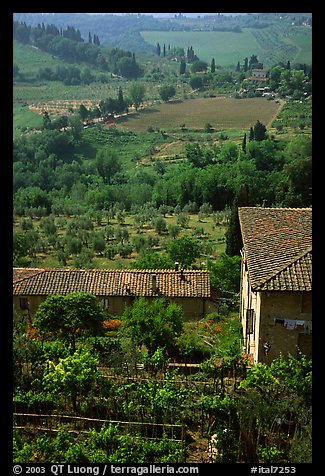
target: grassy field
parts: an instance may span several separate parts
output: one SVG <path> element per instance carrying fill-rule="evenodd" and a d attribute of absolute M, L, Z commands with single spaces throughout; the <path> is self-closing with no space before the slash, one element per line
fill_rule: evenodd
<path fill-rule="evenodd" d="M 15 103 L 13 106 L 13 126 L 14 138 L 16 135 L 20 135 L 21 131 L 27 127 L 31 129 L 39 129 L 42 125 L 42 117 L 38 114 L 28 108 L 26 104 L 21 104 Z M 28 126 L 25 125 L 28 124 Z"/>
<path fill-rule="evenodd" d="M 193 31 L 189 32 L 183 31 L 144 31 L 140 33 L 146 41 L 154 46 L 158 43 L 168 45 L 172 47 L 183 47 L 186 53 L 188 47 L 192 46 L 197 56 L 208 63 L 214 58 L 217 65 L 224 67 L 236 66 L 238 61 L 243 65 L 244 58 L 255 54 L 258 58 L 268 68 L 279 62 L 296 62 L 312 64 L 312 33 L 310 27 L 293 25 L 289 26 L 278 23 L 269 28 L 254 29 L 244 28 L 240 33 L 213 31 Z"/>
<path fill-rule="evenodd" d="M 258 57 L 262 51 L 254 37 L 249 30 L 243 30 L 242 33 L 207 31 L 184 32 L 180 31 L 143 31 L 141 34 L 145 40 L 156 47 L 158 41 L 161 45 L 165 44 L 174 47 L 183 47 L 186 53 L 188 47 L 192 46 L 197 56 L 202 60 L 210 63 L 213 57 L 217 65 L 226 66 L 235 66 L 239 60 L 242 64 L 244 58 L 250 54 L 256 54 Z"/>

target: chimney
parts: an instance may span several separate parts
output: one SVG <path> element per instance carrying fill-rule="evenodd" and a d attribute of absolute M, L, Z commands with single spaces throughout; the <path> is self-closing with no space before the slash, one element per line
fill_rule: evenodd
<path fill-rule="evenodd" d="M 154 273 L 152 276 L 152 289 L 154 294 L 158 293 L 157 292 L 157 277 Z"/>
<path fill-rule="evenodd" d="M 176 261 L 175 264 L 175 271 L 179 271 L 179 262 Z"/>

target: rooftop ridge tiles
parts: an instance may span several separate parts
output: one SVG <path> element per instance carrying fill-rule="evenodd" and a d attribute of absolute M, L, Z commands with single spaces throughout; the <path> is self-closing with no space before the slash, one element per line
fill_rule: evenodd
<path fill-rule="evenodd" d="M 262 288 L 260 287 L 264 287 L 273 280 L 279 278 L 280 274 L 293 268 L 302 258 L 306 257 L 311 254 L 312 254 L 312 250 L 311 248 L 305 252 L 302 252 L 297 258 L 276 271 L 272 276 L 262 280 L 254 285 L 253 289 L 256 290 Z M 297 280 L 297 279 L 296 275 L 293 280 L 293 281 Z"/>
<path fill-rule="evenodd" d="M 28 271 L 29 270 L 33 273 L 31 274 L 24 274 L 26 275 L 17 276 L 16 279 L 14 277 L 14 282 L 16 283 L 21 282 L 25 280 L 42 273 L 47 270 L 44 268 L 12 268 L 15 270 L 24 270 Z"/>
<path fill-rule="evenodd" d="M 37 274 L 40 272 L 61 272 L 92 273 L 103 273 L 107 272 L 114 273 L 160 273 L 171 273 L 180 274 L 181 272 L 188 273 L 193 273 L 197 274 L 202 273 L 209 273 L 209 270 L 195 270 L 183 268 L 178 270 L 170 269 L 140 269 L 136 268 L 124 269 L 115 269 L 105 268 L 97 269 L 93 268 L 89 269 L 60 268 L 13 268 L 14 270 L 21 269 L 27 270 L 32 269 L 36 272 L 34 273 Z"/>

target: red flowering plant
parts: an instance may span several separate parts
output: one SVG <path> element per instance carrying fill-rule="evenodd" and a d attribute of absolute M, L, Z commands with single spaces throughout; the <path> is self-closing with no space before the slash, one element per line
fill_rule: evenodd
<path fill-rule="evenodd" d="M 103 326 L 105 330 L 110 331 L 117 331 L 119 328 L 123 323 L 123 321 L 116 319 L 111 319 L 103 321 Z"/>
<path fill-rule="evenodd" d="M 36 339 L 41 338 L 44 336 L 39 333 L 34 325 L 30 322 L 28 322 L 27 329 L 27 333 L 26 333 L 28 338 L 31 339 Z"/>

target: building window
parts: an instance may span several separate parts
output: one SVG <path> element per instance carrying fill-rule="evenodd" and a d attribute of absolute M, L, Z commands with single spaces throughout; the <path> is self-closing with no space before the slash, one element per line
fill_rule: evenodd
<path fill-rule="evenodd" d="M 254 309 L 246 309 L 246 334 L 253 334 L 254 330 L 255 311 Z"/>
<path fill-rule="evenodd" d="M 29 308 L 29 303 L 28 298 L 20 298 L 20 309 L 24 310 L 28 310 Z"/>
<path fill-rule="evenodd" d="M 103 301 L 104 307 L 107 311 L 109 308 L 109 300 L 108 298 L 104 298 Z"/>

